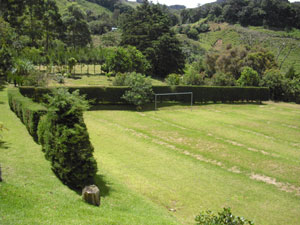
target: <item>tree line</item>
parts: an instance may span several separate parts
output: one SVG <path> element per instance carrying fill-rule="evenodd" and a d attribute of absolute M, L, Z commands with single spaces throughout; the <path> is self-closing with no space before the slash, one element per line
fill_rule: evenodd
<path fill-rule="evenodd" d="M 238 23 L 244 26 L 252 25 L 255 26 L 264 26 L 274 28 L 300 28 L 300 3 L 291 3 L 287 0 L 228 0 L 224 1 L 220 0 L 215 3 L 207 4 L 194 9 L 185 9 L 181 11 L 180 16 L 183 23 L 193 23 L 198 21 L 202 18 L 208 18 L 213 21 L 220 22 L 227 22 L 233 24 Z"/>

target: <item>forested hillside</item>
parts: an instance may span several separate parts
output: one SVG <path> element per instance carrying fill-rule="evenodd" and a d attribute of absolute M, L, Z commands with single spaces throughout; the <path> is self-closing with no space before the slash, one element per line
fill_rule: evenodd
<path fill-rule="evenodd" d="M 292 101 L 297 101 L 300 90 L 299 82 L 300 64 L 299 60 L 300 44 L 300 5 L 286 0 L 229 0 L 206 4 L 194 9 L 186 9 L 180 6 L 169 7 L 144 1 L 143 3 L 123 1 L 94 0 L 60 1 L 51 0 L 25 1 L 14 0 L 5 2 L 0 10 L 1 38 L 1 73 L 16 84 L 22 85 L 31 83 L 27 80 L 30 68 L 42 65 L 48 67 L 57 66 L 61 68 L 60 77 L 67 71 L 63 67 L 71 63 L 102 65 L 103 72 L 113 76 L 119 73 L 143 71 L 146 75 L 166 80 L 169 84 L 233 86 L 267 86 L 271 88 L 273 99 Z"/>

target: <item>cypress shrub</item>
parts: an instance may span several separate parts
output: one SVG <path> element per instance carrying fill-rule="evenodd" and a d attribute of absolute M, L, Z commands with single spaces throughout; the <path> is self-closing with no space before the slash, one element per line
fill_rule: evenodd
<path fill-rule="evenodd" d="M 90 142 L 86 126 L 83 120 L 83 111 L 88 108 L 88 103 L 83 97 L 79 95 L 79 91 L 74 91 L 73 93 L 69 93 L 64 87 L 59 89 L 53 89 L 52 94 L 47 96 L 48 104 L 48 112 L 41 120 L 38 127 L 38 135 L 39 141 L 42 145 L 43 151 L 47 160 L 51 162 L 52 169 L 59 179 L 64 183 L 73 188 L 81 188 L 86 185 L 91 183 L 97 171 L 97 165 L 93 155 L 94 148 Z"/>

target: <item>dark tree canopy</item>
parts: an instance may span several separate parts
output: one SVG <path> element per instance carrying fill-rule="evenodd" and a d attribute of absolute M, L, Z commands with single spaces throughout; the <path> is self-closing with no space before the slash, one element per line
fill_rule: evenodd
<path fill-rule="evenodd" d="M 132 13 L 126 15 L 122 25 L 123 32 L 121 45 L 130 45 L 134 46 L 144 54 L 152 66 L 152 75 L 164 77 L 170 73 L 176 72 L 180 73 L 184 66 L 184 56 L 180 47 L 180 43 L 170 29 L 171 24 L 170 17 L 165 12 L 161 5 L 153 5 L 146 1 Z"/>

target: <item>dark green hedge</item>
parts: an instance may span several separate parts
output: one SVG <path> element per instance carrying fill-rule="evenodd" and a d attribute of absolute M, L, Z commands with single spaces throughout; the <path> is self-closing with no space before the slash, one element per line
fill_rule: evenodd
<path fill-rule="evenodd" d="M 86 95 L 86 99 L 93 102 L 90 103 L 97 105 L 98 104 L 126 104 L 125 100 L 121 99 L 121 96 L 126 92 L 124 91 L 129 90 L 129 87 L 101 87 L 97 86 L 81 87 L 71 86 L 73 87 L 67 87 L 71 93 L 72 92 L 76 90 L 79 90 L 81 95 Z M 27 87 L 20 87 L 20 90 L 21 94 L 27 97 L 31 98 L 36 102 L 45 102 L 45 97 L 44 99 L 43 95 L 51 93 L 51 88 L 47 88 Z"/>
<path fill-rule="evenodd" d="M 12 111 L 16 113 L 16 114 L 24 124 L 26 127 L 31 136 L 33 137 L 36 142 L 38 138 L 37 135 L 37 129 L 39 121 L 42 115 L 46 114 L 47 111 L 45 107 L 39 104 L 32 101 L 32 99 L 24 97 L 19 91 L 18 89 L 9 89 L 8 92 L 8 99 L 9 105 Z"/>
<path fill-rule="evenodd" d="M 249 101 L 256 101 L 260 102 L 269 100 L 269 88 L 255 87 L 223 87 L 201 86 L 153 86 L 154 93 L 164 93 L 187 92 L 193 92 L 194 102 L 204 103 L 205 102 L 226 102 Z M 81 94 L 85 94 L 88 100 L 94 100 L 94 104 L 124 104 L 126 103 L 121 97 L 129 87 L 106 87 L 92 86 L 90 87 L 68 87 L 69 90 L 72 91 L 79 89 Z M 47 88 L 24 87 L 20 87 L 20 91 L 23 95 L 31 98 L 35 101 L 39 102 L 43 101 L 43 94 L 49 93 L 51 89 Z M 164 100 L 190 101 L 190 96 L 164 96 L 163 99 Z"/>

